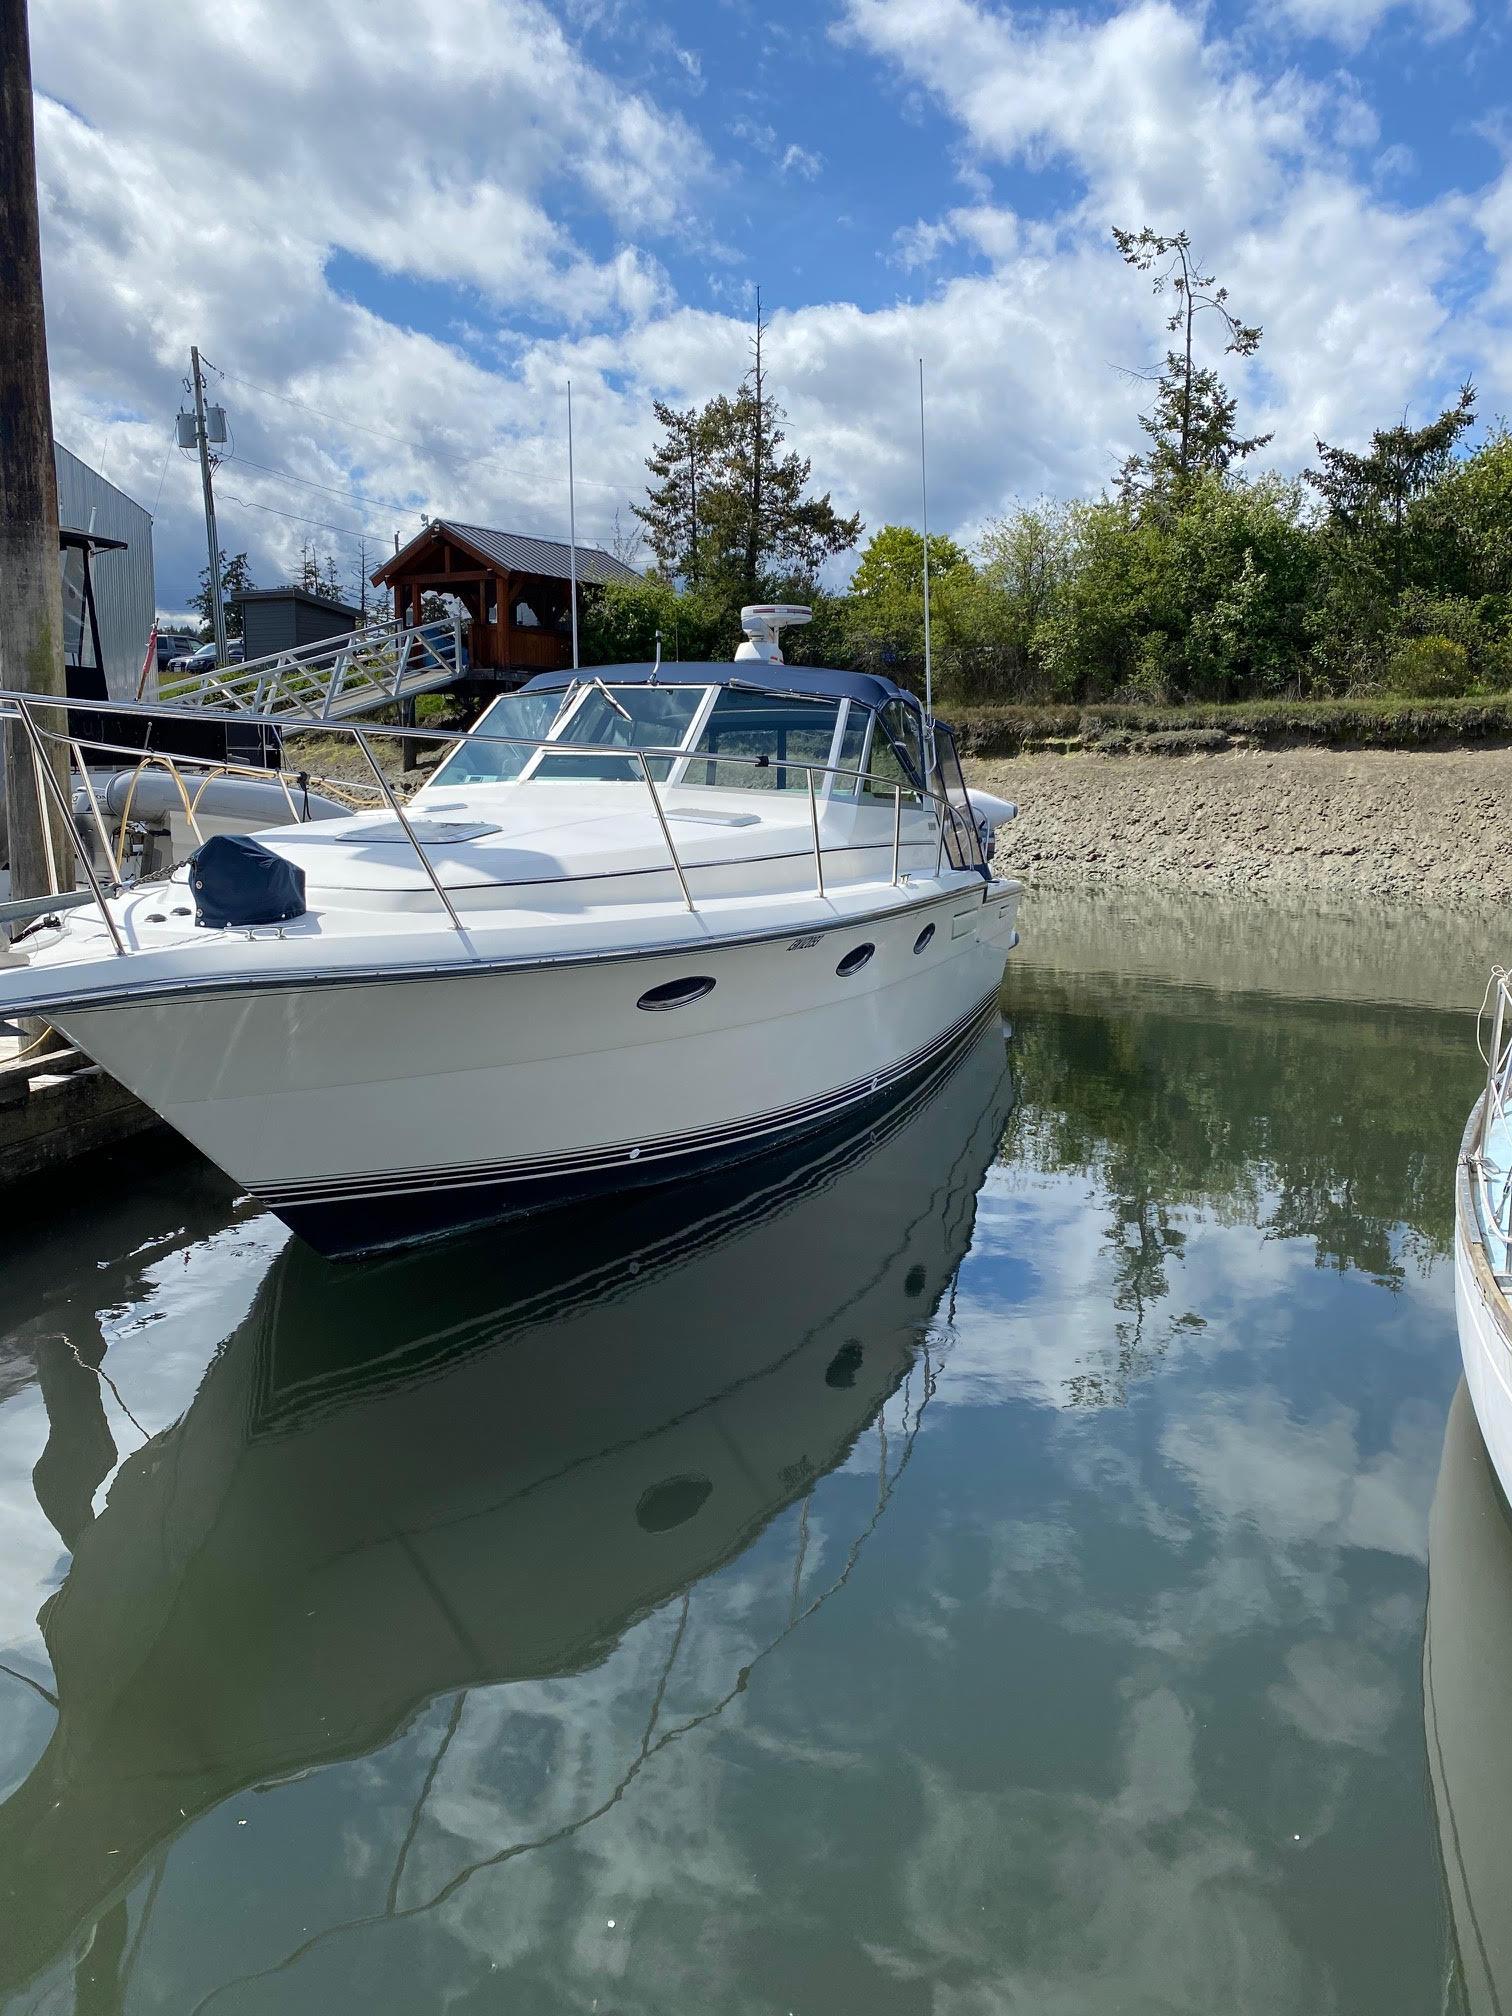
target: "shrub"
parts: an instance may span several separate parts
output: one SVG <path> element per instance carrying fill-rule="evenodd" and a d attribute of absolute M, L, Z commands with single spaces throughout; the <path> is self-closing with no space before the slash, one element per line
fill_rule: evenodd
<path fill-rule="evenodd" d="M 1156 731 L 1141 738 L 1138 745 L 1141 750 L 1152 754 L 1179 755 L 1220 752 L 1230 746 L 1230 737 L 1220 729 L 1198 727 Z"/>
<path fill-rule="evenodd" d="M 1469 655 L 1463 643 L 1438 635 L 1408 638 L 1396 647 L 1389 664 L 1389 679 L 1392 690 L 1407 697 L 1431 699 L 1459 697 L 1466 693 L 1471 683 Z"/>

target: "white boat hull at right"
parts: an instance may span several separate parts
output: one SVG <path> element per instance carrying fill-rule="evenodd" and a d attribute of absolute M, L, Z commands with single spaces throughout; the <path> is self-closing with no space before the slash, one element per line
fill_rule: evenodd
<path fill-rule="evenodd" d="M 995 995 L 1014 935 L 1018 885 L 974 883 L 839 920 L 831 910 L 806 930 L 787 927 L 743 940 L 523 966 L 454 964 L 448 971 L 335 976 L 166 995 L 158 1002 L 61 1008 L 55 1018 L 76 1042 L 319 1250 L 336 1256 L 399 1244 L 645 1179 L 664 1179 L 759 1150 L 895 1090 L 967 1034 Z M 647 996 L 707 982 L 684 1003 L 664 1011 Z"/>
<path fill-rule="evenodd" d="M 1473 1110 L 1462 1145 L 1455 1190 L 1455 1290 L 1458 1331 L 1467 1386 L 1479 1426 L 1503 1492 L 1512 1500 L 1512 1312 L 1494 1261 L 1496 1257 L 1487 1252 L 1483 1222 L 1476 1195 L 1477 1173 L 1474 1151 L 1481 1138 L 1482 1101 Z"/>

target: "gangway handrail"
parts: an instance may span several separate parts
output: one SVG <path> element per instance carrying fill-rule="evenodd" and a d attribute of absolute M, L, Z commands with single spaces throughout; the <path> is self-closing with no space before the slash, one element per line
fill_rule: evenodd
<path fill-rule="evenodd" d="M 246 727 L 321 729 L 353 738 L 470 956 L 478 957 L 465 927 L 420 838 L 370 748 L 369 738 L 497 745 L 582 760 L 612 759 L 639 768 L 683 898 L 690 913 L 697 909 L 650 765 L 657 760 L 672 765 L 699 754 L 681 747 L 570 744 L 549 738 L 500 735 L 475 727 L 470 731 L 337 720 L 326 723 L 207 711 L 198 718 Z M 41 727 L 33 718 L 34 710 L 160 718 L 162 706 L 77 700 L 0 689 L 0 719 L 19 717 L 32 749 L 40 777 L 56 796 L 60 815 L 67 824 L 72 813 L 42 746 L 49 741 L 63 748 L 69 765 L 83 752 L 68 733 Z M 805 773 L 813 837 L 816 895 L 826 897 L 815 777 L 836 778 L 882 786 L 893 802 L 892 885 L 906 881 L 899 858 L 904 784 L 855 767 L 783 756 L 782 769 Z M 946 791 L 908 783 L 906 796 L 938 809 L 939 836 L 934 873 L 940 873 L 947 828 L 969 835 L 973 866 L 990 875 L 974 819 L 951 803 Z M 138 774 L 151 763 L 166 765 L 178 784 L 192 831 L 200 831 L 177 765 L 228 770 L 231 766 L 207 759 L 133 750 L 126 752 L 141 759 Z M 86 850 L 80 849 L 80 859 L 118 955 L 130 956 Z M 767 771 L 770 758 L 720 751 L 718 763 Z M 57 870 L 50 865 L 48 879 L 57 894 Z M 124 884 L 113 879 L 110 893 L 119 894 Z M 280 766 L 279 781 L 288 789 Z M 842 844 L 831 851 L 850 851 Z"/>
<path fill-rule="evenodd" d="M 456 676 L 464 668 L 463 616 L 456 614 L 414 625 L 387 618 L 351 632 L 244 661 L 239 666 L 217 665 L 161 694 L 157 707 L 206 717 L 205 696 L 214 695 L 244 721 L 257 714 L 268 716 L 276 727 L 307 713 L 320 721 L 401 699 Z"/>

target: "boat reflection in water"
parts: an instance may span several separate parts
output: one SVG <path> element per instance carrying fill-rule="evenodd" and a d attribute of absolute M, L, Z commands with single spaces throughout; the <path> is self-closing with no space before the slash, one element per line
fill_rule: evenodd
<path fill-rule="evenodd" d="M 807 1513 L 794 1519 L 793 1601 L 753 1656 L 762 1658 L 844 1581 L 907 1463 L 934 1382 L 929 1328 L 971 1238 L 976 1193 L 1002 1132 L 1011 1095 L 996 1018 L 871 1126 L 705 1184 L 700 1219 L 654 1196 L 356 1270 L 334 1270 L 295 1243 L 280 1253 L 246 1321 L 214 1361 L 185 1417 L 126 1461 L 41 1619 L 59 1693 L 57 1727 L 43 1755 L 0 1811 L 0 1991 L 86 1956 L 120 1988 L 142 1936 L 143 1890 L 179 1834 L 232 1793 L 378 1750 L 439 1696 L 597 1668 L 632 1626 L 742 1550 L 878 1425 L 877 1490 L 857 1531 L 827 1534 L 822 1574 L 806 1563 Z M 721 1709 L 743 1685 L 751 1655 L 722 1672 L 707 1655 L 679 1677 L 678 1716 L 662 1713 L 671 1667 L 690 1653 L 679 1626 L 608 1804 L 664 1744 Z M 407 1810 L 388 1841 L 365 1843 L 398 1897 Z M 606 1801 L 569 1788 L 553 1838 L 590 1823 Z"/>
<path fill-rule="evenodd" d="M 1461 1380 L 1452 1404 L 1430 1520 L 1429 1585 L 1423 1668 L 1426 1739 L 1444 1876 L 1450 1905 L 1460 2005 L 1471 2016 L 1494 2016 L 1512 2005 L 1512 1873 L 1507 1854 L 1508 1823 L 1512 1810 L 1512 1716 L 1508 1716 L 1512 1675 L 1512 1523 L 1496 1482 L 1465 1383 Z"/>

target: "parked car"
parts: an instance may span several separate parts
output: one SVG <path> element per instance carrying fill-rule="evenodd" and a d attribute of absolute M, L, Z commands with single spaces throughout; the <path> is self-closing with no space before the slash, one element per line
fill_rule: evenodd
<path fill-rule="evenodd" d="M 201 645 L 190 653 L 171 659 L 167 669 L 176 674 L 200 674 L 215 669 L 218 661 L 214 641 Z M 243 662 L 245 654 L 244 642 L 239 638 L 228 639 L 226 664 L 235 664 Z"/>
<path fill-rule="evenodd" d="M 158 632 L 156 643 L 156 662 L 158 671 L 162 672 L 189 655 L 197 648 L 196 641 L 191 634 L 170 632 Z"/>

